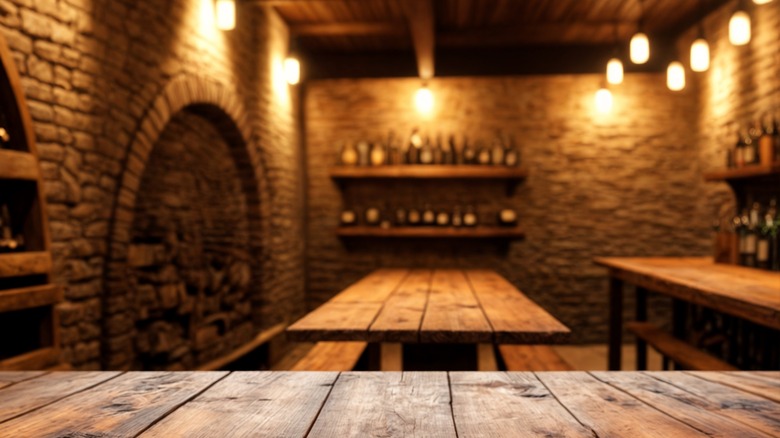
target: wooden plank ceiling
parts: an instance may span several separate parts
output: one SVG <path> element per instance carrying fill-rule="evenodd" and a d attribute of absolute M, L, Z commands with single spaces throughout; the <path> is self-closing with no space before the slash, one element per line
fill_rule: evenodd
<path fill-rule="evenodd" d="M 453 51 L 536 50 L 554 48 L 568 49 L 585 47 L 590 48 L 625 47 L 641 19 L 643 28 L 654 40 L 669 42 L 681 32 L 693 25 L 705 14 L 725 4 L 729 0 L 243 0 L 248 3 L 272 6 L 289 25 L 298 49 L 308 54 L 329 55 L 395 53 L 416 51 L 420 77 L 432 74 L 433 65 L 425 67 L 425 51 Z"/>

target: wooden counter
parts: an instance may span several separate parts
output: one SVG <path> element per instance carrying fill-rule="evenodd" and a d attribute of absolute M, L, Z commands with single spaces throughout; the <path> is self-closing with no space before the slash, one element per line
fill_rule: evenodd
<path fill-rule="evenodd" d="M 266 436 L 295 437 L 404 436 L 441 437 L 596 436 L 645 437 L 757 437 L 780 436 L 780 372 L 618 372 L 481 373 L 477 372 L 338 373 L 272 372 L 58 372 L 0 373 L 0 435 L 12 437 L 255 437 Z"/>

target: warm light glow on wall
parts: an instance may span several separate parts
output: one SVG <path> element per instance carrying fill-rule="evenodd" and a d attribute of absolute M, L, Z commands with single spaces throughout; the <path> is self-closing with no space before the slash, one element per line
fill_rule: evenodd
<path fill-rule="evenodd" d="M 773 0 L 753 0 L 754 3 L 758 5 L 761 5 L 766 4 L 771 2 Z"/>
<path fill-rule="evenodd" d="M 649 60 L 650 52 L 649 40 L 646 34 L 638 32 L 631 38 L 630 45 L 630 58 L 633 63 L 638 64 L 644 64 Z"/>
<path fill-rule="evenodd" d="M 670 90 L 675 91 L 679 91 L 684 89 L 686 84 L 685 71 L 684 67 L 682 63 L 678 61 L 674 61 L 669 64 L 667 71 L 667 86 Z"/>
<path fill-rule="evenodd" d="M 298 59 L 292 56 L 288 56 L 284 62 L 284 71 L 286 82 L 291 85 L 297 85 L 300 81 L 300 63 Z"/>
<path fill-rule="evenodd" d="M 729 23 L 729 40 L 733 45 L 740 46 L 748 44 L 751 38 L 751 20 L 749 14 L 743 10 L 737 10 L 731 17 Z"/>
<path fill-rule="evenodd" d="M 430 115 L 433 110 L 434 104 L 434 98 L 433 94 L 427 85 L 423 85 L 415 94 L 415 105 L 419 113 L 423 115 Z"/>
<path fill-rule="evenodd" d="M 595 97 L 595 103 L 597 111 L 601 113 L 607 113 L 611 111 L 613 104 L 613 97 L 611 92 L 606 88 L 601 88 L 596 92 Z"/>
<path fill-rule="evenodd" d="M 710 51 L 708 42 L 703 38 L 698 38 L 692 43 L 690 51 L 690 60 L 691 70 L 698 72 L 703 72 L 709 70 L 710 60 Z"/>
<path fill-rule="evenodd" d="M 235 0 L 216 0 L 215 12 L 216 20 L 216 25 L 218 29 L 226 31 L 233 30 L 236 24 L 236 5 Z"/>
<path fill-rule="evenodd" d="M 610 84 L 622 84 L 624 76 L 624 72 L 623 65 L 621 60 L 617 58 L 613 58 L 608 61 L 606 72 L 607 80 Z"/>

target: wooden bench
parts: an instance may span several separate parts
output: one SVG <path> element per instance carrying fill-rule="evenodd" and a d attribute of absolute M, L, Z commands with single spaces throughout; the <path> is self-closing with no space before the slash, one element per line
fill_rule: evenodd
<path fill-rule="evenodd" d="M 354 368 L 367 346 L 367 342 L 351 341 L 335 341 L 331 342 L 319 342 L 302 358 L 292 367 L 292 371 L 350 371 Z"/>
<path fill-rule="evenodd" d="M 685 369 L 694 370 L 711 370 L 716 371 L 737 370 L 737 368 L 705 352 L 704 352 L 664 331 L 651 323 L 634 321 L 626 323 L 626 328 L 637 337 L 643 340 L 664 356 Z"/>
<path fill-rule="evenodd" d="M 558 355 L 551 346 L 543 345 L 511 345 L 506 344 L 497 346 L 508 371 L 564 371 L 574 369 Z"/>
<path fill-rule="evenodd" d="M 227 354 L 202 365 L 197 368 L 198 371 L 210 371 L 219 370 L 238 360 L 256 349 L 262 345 L 267 343 L 277 336 L 284 332 L 285 324 L 280 323 L 260 332 L 250 341 Z"/>

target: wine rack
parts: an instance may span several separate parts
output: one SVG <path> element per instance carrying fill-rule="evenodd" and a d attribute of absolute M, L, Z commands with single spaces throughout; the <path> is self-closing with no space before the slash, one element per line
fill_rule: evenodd
<path fill-rule="evenodd" d="M 6 246 L 0 256 L 0 333 L 4 334 L 0 339 L 0 370 L 15 370 L 60 368 L 59 327 L 56 305 L 62 301 L 62 289 L 51 282 L 52 259 L 50 249 L 49 229 L 46 215 L 39 168 L 31 121 L 23 95 L 14 61 L 4 38 L 0 35 L 0 100 L 2 104 L 2 121 L 8 137 L 0 147 L 0 210 L 4 205 L 7 212 L 5 227 L 20 246 L 16 247 Z"/>

